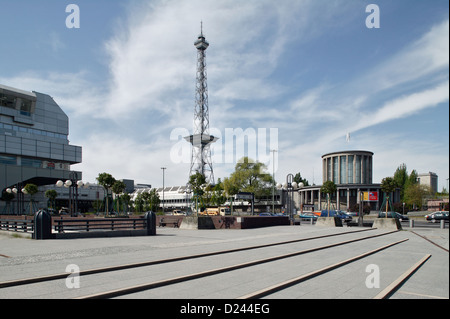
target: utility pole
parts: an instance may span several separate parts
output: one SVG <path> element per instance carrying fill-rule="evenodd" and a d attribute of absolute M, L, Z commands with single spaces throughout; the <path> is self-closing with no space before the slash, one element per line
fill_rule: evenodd
<path fill-rule="evenodd" d="M 271 153 L 272 151 L 273 159 L 273 177 L 272 194 L 272 213 L 275 213 L 275 208 L 274 210 L 275 203 L 274 198 L 275 200 L 275 152 L 278 152 L 278 150 L 270 150 Z"/>

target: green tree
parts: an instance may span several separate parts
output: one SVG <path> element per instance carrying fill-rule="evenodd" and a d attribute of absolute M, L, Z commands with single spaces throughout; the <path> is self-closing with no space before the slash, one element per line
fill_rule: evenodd
<path fill-rule="evenodd" d="M 428 196 L 432 195 L 433 193 L 431 187 L 427 185 L 413 184 L 408 187 L 405 191 L 405 193 L 404 202 L 409 205 L 413 207 L 415 207 L 422 208 L 423 204 L 423 200 Z"/>
<path fill-rule="evenodd" d="M 386 219 L 389 206 L 389 197 L 391 193 L 395 191 L 396 188 L 398 188 L 398 186 L 394 178 L 390 177 L 386 177 L 382 179 L 381 186 L 381 190 L 385 193 L 386 209 Z"/>
<path fill-rule="evenodd" d="M 336 192 L 337 188 L 336 184 L 332 181 L 326 181 L 322 186 L 320 190 L 321 192 L 327 194 L 327 207 L 328 215 L 329 217 L 330 203 L 330 194 L 332 194 Z"/>
<path fill-rule="evenodd" d="M 134 201 L 134 210 L 136 213 L 145 211 L 144 210 L 144 200 L 142 196 L 142 193 L 141 193 L 137 195 Z"/>
<path fill-rule="evenodd" d="M 266 165 L 257 161 L 256 162 L 251 159 L 244 157 L 236 163 L 235 170 L 226 181 L 224 188 L 225 188 L 228 195 L 235 194 L 239 192 L 249 192 L 254 194 L 256 198 L 270 195 L 274 182 L 272 176 L 266 171 L 267 169 Z"/>
<path fill-rule="evenodd" d="M 239 192 L 239 186 L 234 183 L 229 177 L 225 178 L 223 182 L 223 186 L 225 194 L 227 197 L 235 195 Z"/>
<path fill-rule="evenodd" d="M 200 210 L 203 211 L 205 207 L 204 202 L 203 196 L 205 192 L 204 193 L 204 189 L 206 185 L 206 178 L 201 173 L 197 172 L 196 173 L 190 176 L 188 184 L 189 185 L 193 195 L 192 199 L 196 204 L 197 214 L 198 212 L 199 207 L 201 207 Z"/>
<path fill-rule="evenodd" d="M 196 173 L 190 176 L 189 180 L 188 185 L 190 185 L 192 192 L 197 195 L 203 195 L 203 187 L 206 183 L 206 178 L 201 173 L 197 172 Z"/>
<path fill-rule="evenodd" d="M 414 169 L 409 176 L 407 181 L 405 185 L 405 188 L 411 185 L 419 184 L 418 183 L 418 174 L 416 170 Z"/>
<path fill-rule="evenodd" d="M 120 197 L 119 195 L 125 191 L 126 186 L 124 182 L 119 180 L 116 180 L 111 187 L 112 192 L 116 195 L 115 198 L 115 203 L 117 212 L 120 214 Z"/>
<path fill-rule="evenodd" d="M 114 177 L 111 174 L 107 173 L 102 173 L 96 178 L 99 184 L 105 189 L 106 193 L 106 201 L 105 210 L 106 208 L 105 214 L 106 216 L 106 213 L 109 213 L 109 194 L 112 187 L 116 181 Z"/>
<path fill-rule="evenodd" d="M 48 199 L 48 202 L 52 205 L 50 205 L 52 209 L 56 209 L 55 205 L 55 201 L 58 195 L 57 191 L 52 189 L 45 191 L 45 197 L 49 198 Z"/>
<path fill-rule="evenodd" d="M 140 194 L 144 202 L 144 204 L 143 208 L 147 211 L 152 211 L 154 212 L 158 211 L 159 207 L 161 201 L 156 189 L 151 189 L 150 191 L 146 192 Z"/>
<path fill-rule="evenodd" d="M 216 185 L 212 188 L 212 194 L 211 201 L 212 205 L 217 206 L 219 206 L 225 203 L 226 199 L 224 185 L 224 184 L 219 177 Z"/>
<path fill-rule="evenodd" d="M 382 179 L 381 185 L 381 189 L 384 193 L 389 194 L 393 192 L 398 187 L 395 181 L 392 177 L 386 177 Z"/>
<path fill-rule="evenodd" d="M 400 188 L 400 197 L 403 202 L 403 200 L 405 187 L 408 182 L 409 178 L 406 164 L 402 163 L 396 170 L 394 174 L 393 179 L 398 188 Z"/>
<path fill-rule="evenodd" d="M 120 196 L 120 199 L 124 206 L 125 213 L 129 211 L 130 201 L 131 203 L 131 198 L 130 194 L 129 194 L 125 192 L 125 193 Z"/>
<path fill-rule="evenodd" d="M 300 172 L 295 175 L 293 180 L 294 180 L 299 186 L 301 182 L 302 184 L 303 182 L 304 186 L 309 186 L 309 182 L 306 179 L 302 178 L 301 174 Z"/>
<path fill-rule="evenodd" d="M 31 195 L 30 196 L 30 205 L 29 203 L 30 209 L 30 215 L 34 214 L 33 213 L 33 209 L 34 203 L 33 197 L 38 191 L 38 186 L 34 184 L 26 184 L 24 188 L 23 189 L 23 193 Z"/>

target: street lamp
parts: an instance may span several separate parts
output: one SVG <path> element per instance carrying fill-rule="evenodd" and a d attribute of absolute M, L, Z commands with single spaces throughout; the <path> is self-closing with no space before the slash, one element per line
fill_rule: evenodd
<path fill-rule="evenodd" d="M 272 186 L 272 213 L 275 213 L 275 178 L 275 152 L 279 152 L 276 150 L 270 150 L 271 153 L 272 151 L 273 159 L 272 167 L 273 169 L 273 174 L 272 179 L 273 177 Z"/>
<path fill-rule="evenodd" d="M 17 197 L 17 215 L 21 214 L 22 211 L 23 213 L 24 205 L 24 194 L 22 191 L 22 185 L 23 184 L 19 183 L 12 188 L 13 189 L 8 188 L 6 191 L 9 193 L 14 193 Z"/>
<path fill-rule="evenodd" d="M 165 198 L 165 170 L 168 168 L 164 167 L 161 167 L 161 168 L 163 172 L 163 197 L 162 208 L 163 214 L 164 216 L 165 206 L 164 208 L 165 202 L 164 204 Z"/>
<path fill-rule="evenodd" d="M 288 174 L 286 178 L 286 182 L 284 185 L 278 184 L 277 183 L 277 188 L 280 189 L 285 190 L 287 193 L 286 207 L 287 213 L 289 216 L 290 220 L 293 220 L 293 204 L 291 201 L 289 194 L 290 192 L 297 191 L 299 185 L 294 181 L 293 182 L 294 176 L 293 174 Z"/>
<path fill-rule="evenodd" d="M 74 171 L 73 171 L 69 173 L 69 179 L 64 182 L 62 180 L 58 180 L 56 183 L 57 188 L 58 187 L 65 187 L 69 189 L 69 207 L 70 213 L 72 217 L 76 217 L 76 216 L 78 212 L 78 188 L 82 187 L 85 184 L 80 180 L 78 178 L 78 173 Z"/>

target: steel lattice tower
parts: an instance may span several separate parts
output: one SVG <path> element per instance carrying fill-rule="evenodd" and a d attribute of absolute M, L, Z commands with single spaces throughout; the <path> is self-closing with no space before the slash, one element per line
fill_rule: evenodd
<path fill-rule="evenodd" d="M 192 144 L 191 159 L 191 164 L 189 176 L 191 176 L 199 172 L 205 177 L 207 183 L 215 184 L 211 156 L 210 145 L 219 139 L 209 134 L 209 117 L 208 94 L 206 63 L 206 59 L 205 52 L 209 45 L 205 38 L 201 26 L 201 32 L 197 40 L 194 44 L 197 49 L 197 66 L 196 89 L 196 99 L 194 117 L 193 135 L 184 138 Z"/>

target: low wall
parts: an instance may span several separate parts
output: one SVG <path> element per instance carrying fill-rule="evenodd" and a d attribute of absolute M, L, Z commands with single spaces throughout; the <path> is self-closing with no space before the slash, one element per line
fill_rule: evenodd
<path fill-rule="evenodd" d="M 331 227 L 343 227 L 342 220 L 338 217 L 319 217 L 316 222 L 316 226 Z"/>
<path fill-rule="evenodd" d="M 376 218 L 373 223 L 372 228 L 382 229 L 395 230 L 402 230 L 402 228 L 401 224 L 399 220 L 395 218 Z"/>
<path fill-rule="evenodd" d="M 190 217 L 184 217 L 180 227 L 182 229 L 246 229 L 266 227 L 285 225 L 290 225 L 289 217 L 278 216 L 270 217 L 248 216 L 208 216 L 194 217 L 188 216 Z"/>
<path fill-rule="evenodd" d="M 104 231 L 80 232 L 52 233 L 53 239 L 64 239 L 87 238 L 99 238 L 122 237 L 146 236 L 148 235 L 147 229 L 143 229 L 139 230 L 126 230 Z"/>

